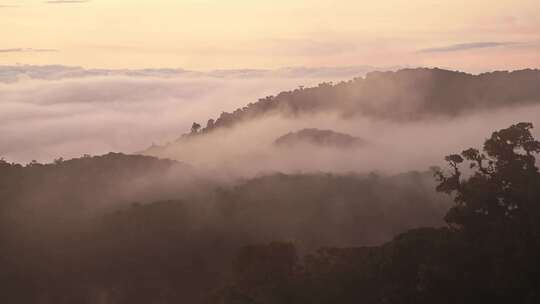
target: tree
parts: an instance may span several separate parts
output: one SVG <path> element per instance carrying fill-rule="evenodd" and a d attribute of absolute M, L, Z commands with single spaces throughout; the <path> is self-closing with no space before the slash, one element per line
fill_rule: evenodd
<path fill-rule="evenodd" d="M 213 119 L 209 119 L 206 126 L 206 129 L 209 130 L 213 129 L 215 124 L 215 120 Z"/>
<path fill-rule="evenodd" d="M 191 129 L 191 134 L 195 134 L 196 133 L 200 130 L 201 126 L 201 125 L 196 122 L 193 122 Z"/>
<path fill-rule="evenodd" d="M 262 244 L 246 246 L 241 249 L 233 263 L 234 279 L 234 283 L 228 289 L 227 287 L 222 295 L 224 303 L 298 303 L 295 296 L 298 292 L 295 287 L 295 283 L 298 278 L 298 256 L 294 244 L 285 242 L 273 242 L 269 244 Z"/>
<path fill-rule="evenodd" d="M 470 282 L 479 292 L 484 289 L 484 295 L 489 294 L 506 303 L 510 300 L 516 303 L 538 303 L 540 299 L 540 265 L 537 260 L 540 253 L 540 175 L 536 163 L 535 155 L 540 153 L 540 143 L 531 134 L 532 124 L 522 122 L 493 133 L 491 137 L 484 142 L 483 151 L 471 148 L 460 153 L 446 156 L 451 172 L 446 173 L 439 169 L 434 172 L 439 182 L 438 191 L 454 195 L 455 204 L 445 216 L 445 220 L 461 234 L 470 246 L 466 253 L 460 253 L 462 257 L 471 257 L 471 264 L 478 269 L 471 272 L 471 268 L 463 269 L 474 274 Z"/>
<path fill-rule="evenodd" d="M 530 131 L 534 126 L 530 123 L 519 123 L 493 133 L 491 137 L 484 143 L 483 152 L 473 148 L 468 149 L 459 154 L 448 155 L 446 159 L 452 171 L 448 174 L 439 169 L 435 170 L 435 175 L 440 183 L 437 187 L 437 191 L 455 194 L 455 206 L 449 210 L 445 218 L 447 222 L 461 228 L 473 229 L 488 225 L 492 228 L 505 226 L 509 224 L 526 225 L 533 224 L 539 214 L 540 176 L 534 155 L 540 153 L 540 142 L 534 139 Z M 464 171 L 461 166 L 467 161 L 469 171 Z"/>

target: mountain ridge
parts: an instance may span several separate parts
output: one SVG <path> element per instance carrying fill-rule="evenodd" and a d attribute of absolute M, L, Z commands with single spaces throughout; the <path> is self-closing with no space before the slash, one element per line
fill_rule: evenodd
<path fill-rule="evenodd" d="M 222 112 L 217 119 L 209 119 L 205 127 L 200 130 L 202 133 L 211 131 L 217 128 L 233 126 L 241 121 L 259 116 L 275 110 L 289 115 L 293 115 L 336 109 L 344 116 L 362 114 L 384 119 L 416 120 L 422 118 L 423 114 L 410 111 L 384 112 L 401 102 L 410 103 L 402 106 L 415 106 L 414 102 L 420 102 L 414 110 L 421 106 L 427 106 L 428 114 L 454 116 L 459 114 L 469 106 L 473 108 L 493 106 L 495 107 L 540 101 L 540 69 L 527 69 L 512 71 L 500 71 L 488 72 L 475 75 L 463 72 L 432 68 L 409 68 L 396 71 L 375 71 L 367 73 L 364 78 L 358 77 L 337 83 L 324 82 L 315 87 L 306 88 L 301 87 L 294 90 L 281 92 L 274 96 L 267 96 L 232 112 Z M 408 89 L 415 89 L 421 95 L 408 98 L 404 96 Z M 376 102 L 366 102 L 370 99 L 390 103 L 390 107 L 381 109 Z M 449 105 L 443 103 L 456 97 L 462 97 L 465 101 Z M 462 96 L 454 94 L 450 97 L 444 98 L 445 94 L 460 91 L 461 87 Z M 516 86 L 510 86 L 508 81 L 518 82 Z M 501 89 L 506 89 L 506 94 L 500 94 Z M 382 93 L 378 98 L 373 93 Z M 346 92 L 340 97 L 340 91 Z M 477 102 L 471 100 L 478 97 Z"/>
<path fill-rule="evenodd" d="M 223 112 L 216 118 L 210 118 L 204 127 L 198 123 L 194 123 L 190 133 L 183 134 L 176 142 L 181 142 L 195 136 L 207 134 L 220 129 L 226 129 L 268 115 L 276 114 L 294 118 L 304 115 L 326 113 L 334 113 L 343 118 L 352 118 L 360 116 L 383 120 L 392 120 L 400 122 L 420 121 L 427 118 L 442 117 L 457 117 L 468 112 L 489 110 L 512 106 L 536 104 L 540 103 L 540 69 L 527 69 L 511 71 L 498 71 L 474 74 L 437 68 L 407 68 L 396 71 L 374 71 L 367 73 L 365 77 L 359 77 L 337 83 L 325 82 L 310 88 L 301 87 L 262 98 L 232 112 Z M 148 151 L 157 147 L 150 147 Z"/>

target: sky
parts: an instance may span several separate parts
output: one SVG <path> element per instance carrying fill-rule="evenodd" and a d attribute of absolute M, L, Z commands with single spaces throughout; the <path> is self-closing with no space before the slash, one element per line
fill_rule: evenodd
<path fill-rule="evenodd" d="M 456 0 L 452 1 L 418 0 L 371 1 L 351 0 L 137 0 L 0 0 L 0 65 L 29 64 L 39 65 L 58 64 L 91 68 L 155 68 L 172 67 L 199 70 L 254 68 L 270 69 L 291 66 L 304 66 L 308 67 L 361 65 L 384 66 L 434 66 L 477 72 L 499 69 L 516 69 L 540 66 L 540 0 Z"/>

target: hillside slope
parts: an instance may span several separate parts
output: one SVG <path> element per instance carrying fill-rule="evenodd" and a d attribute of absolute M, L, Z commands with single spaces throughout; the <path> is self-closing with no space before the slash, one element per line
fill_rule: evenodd
<path fill-rule="evenodd" d="M 209 132 L 219 128 L 230 127 L 244 121 L 249 121 L 265 114 L 274 113 L 293 116 L 312 113 L 335 112 L 345 117 L 368 116 L 381 119 L 404 120 L 419 120 L 428 116 L 456 116 L 469 111 L 492 109 L 502 107 L 536 103 L 540 101 L 540 70 L 500 71 L 474 75 L 461 72 L 438 69 L 418 68 L 395 71 L 368 73 L 365 78 L 356 78 L 352 80 L 335 84 L 323 83 L 311 88 L 299 88 L 263 98 L 231 113 L 224 112 L 216 119 L 210 119 L 205 127 L 201 129 L 201 133 Z"/>

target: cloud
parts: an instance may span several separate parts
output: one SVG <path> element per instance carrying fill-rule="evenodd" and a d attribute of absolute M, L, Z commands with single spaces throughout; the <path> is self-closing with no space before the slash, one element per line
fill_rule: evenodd
<path fill-rule="evenodd" d="M 31 52 L 39 52 L 37 53 L 46 52 L 58 52 L 59 50 L 53 49 L 49 49 L 29 48 L 6 48 L 4 49 L 0 49 L 0 53 L 12 53 Z"/>
<path fill-rule="evenodd" d="M 0 66 L 0 152 L 0 156 L 10 160 L 24 163 L 34 159 L 41 161 L 49 161 L 60 156 L 66 158 L 77 157 L 86 153 L 99 154 L 114 151 L 132 152 L 144 150 L 154 142 L 160 144 L 175 140 L 183 133 L 188 131 L 193 121 L 205 124 L 208 118 L 215 118 L 223 111 L 232 111 L 262 97 L 302 86 L 314 86 L 321 82 L 345 80 L 365 74 L 367 68 L 294 68 L 275 70 L 225 70 L 210 72 L 197 72 L 175 69 L 114 70 L 102 69 L 87 69 L 57 65 L 43 66 Z"/>
<path fill-rule="evenodd" d="M 20 7 L 19 5 L 0 5 L 0 8 L 13 8 Z"/>
<path fill-rule="evenodd" d="M 475 42 L 471 43 L 456 44 L 443 47 L 431 48 L 422 49 L 417 52 L 424 53 L 431 53 L 446 52 L 450 52 L 466 50 L 486 48 L 491 48 L 510 45 L 515 43 L 511 42 Z"/>
<path fill-rule="evenodd" d="M 47 1 L 44 3 L 51 4 L 67 4 L 82 3 L 86 3 L 91 1 L 89 0 L 50 0 L 52 1 Z"/>
<path fill-rule="evenodd" d="M 428 119 L 412 122 L 395 122 L 372 119 L 366 116 L 348 119 L 329 113 L 291 117 L 273 115 L 246 122 L 229 129 L 222 129 L 201 137 L 175 143 L 164 148 L 157 147 L 147 153 L 156 156 L 180 160 L 193 165 L 198 168 L 208 169 L 212 172 L 220 172 L 232 176 L 251 176 L 266 172 L 284 172 L 288 173 L 307 172 L 365 172 L 376 171 L 393 174 L 413 170 L 425 170 L 434 165 L 444 165 L 444 156 L 471 147 L 478 147 L 492 132 L 521 121 L 533 122 L 535 126 L 540 126 L 540 106 L 517 107 L 480 112 L 471 112 L 452 119 Z M 324 148 L 306 145 L 282 149 L 272 144 L 275 139 L 289 132 L 314 127 L 322 129 L 330 129 L 364 139 L 368 144 L 357 149 L 338 149 L 330 147 Z M 540 130 L 534 129 L 535 136 L 539 134 Z"/>
<path fill-rule="evenodd" d="M 369 66 L 327 67 L 288 67 L 277 69 L 228 69 L 216 70 L 205 72 L 193 71 L 177 68 L 132 69 L 85 69 L 81 67 L 57 65 L 45 65 L 41 66 L 31 65 L 15 65 L 11 66 L 0 66 L 0 83 L 6 83 L 15 82 L 21 79 L 60 80 L 60 79 L 83 78 L 105 76 L 122 76 L 136 78 L 176 78 L 180 77 L 189 78 L 205 77 L 214 78 L 239 79 L 262 79 L 277 78 L 288 79 L 292 78 L 319 79 L 322 81 L 330 80 L 347 79 L 365 75 L 367 72 L 379 70 L 397 70 L 399 67 L 380 68 Z M 5 51 L 20 50 L 18 49 L 9 49 Z"/>
<path fill-rule="evenodd" d="M 194 121 L 204 124 L 224 111 L 230 112 L 262 97 L 301 86 L 312 86 L 324 81 L 337 81 L 359 76 L 360 69 L 333 68 L 294 68 L 275 70 L 226 70 L 205 73 L 173 69 L 122 70 L 88 69 L 60 66 L 23 66 L 0 67 L 0 156 L 12 161 L 25 163 L 32 160 L 49 161 L 59 157 L 70 158 L 87 154 L 103 154 L 111 151 L 128 152 L 142 151 L 153 143 L 161 145 L 175 140 L 189 130 Z M 399 171 L 426 168 L 441 161 L 444 155 L 479 144 L 493 131 L 519 121 L 531 121 L 540 127 L 540 107 L 534 107 L 509 109 L 460 117 L 454 120 L 410 123 L 395 123 L 371 120 L 367 118 L 347 119 L 333 115 L 310 116 L 300 119 L 269 117 L 239 125 L 228 132 L 219 132 L 188 145 L 177 145 L 163 156 L 175 158 L 198 166 L 221 169 L 232 174 L 256 174 L 261 171 L 280 170 L 366 171 L 375 170 Z M 371 143 L 367 148 L 353 151 L 315 150 L 301 148 L 289 152 L 272 148 L 271 144 L 275 138 L 291 131 L 314 127 L 338 131 L 362 138 Z"/>

